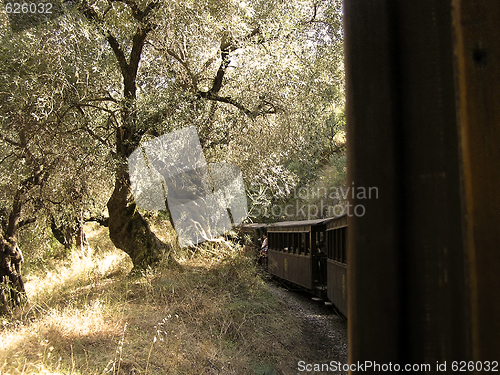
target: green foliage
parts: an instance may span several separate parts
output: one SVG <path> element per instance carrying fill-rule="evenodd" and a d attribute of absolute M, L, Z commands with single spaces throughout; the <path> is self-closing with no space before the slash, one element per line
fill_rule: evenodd
<path fill-rule="evenodd" d="M 117 129 L 123 125 L 127 116 L 134 118 L 132 130 L 142 142 L 181 127 L 196 125 L 207 161 L 233 163 L 240 167 L 247 185 L 251 210 L 287 200 L 295 188 L 331 178 L 342 168 L 329 168 L 332 159 L 343 153 L 345 149 L 341 2 L 337 1 L 306 2 L 302 1 L 186 1 L 173 2 L 160 1 L 139 23 L 137 9 L 145 11 L 150 3 L 146 1 L 130 2 L 115 1 L 79 2 L 59 18 L 20 33 L 13 33 L 6 27 L 1 28 L 0 121 L 0 205 L 8 208 L 20 182 L 31 175 L 36 165 L 43 165 L 48 175 L 42 186 L 29 192 L 23 203 L 23 216 L 53 217 L 58 224 L 70 226 L 85 218 L 102 214 L 111 191 L 115 168 L 121 161 L 115 158 Z M 137 91 L 134 103 L 125 103 L 123 69 L 109 41 L 114 39 L 126 61 L 130 61 L 135 35 L 143 28 L 148 31 L 140 56 L 135 84 Z"/>
<path fill-rule="evenodd" d="M 109 163 L 104 161 L 108 152 L 97 139 L 100 126 L 107 121 L 101 109 L 93 108 L 92 94 L 104 96 L 109 89 L 113 87 L 112 73 L 101 65 L 107 59 L 102 36 L 91 29 L 79 18 L 68 15 L 48 24 L 40 25 L 22 33 L 14 33 L 6 28 L 0 30 L 0 62 L 2 69 L 0 76 L 0 144 L 0 205 L 9 212 L 15 195 L 29 178 L 37 182 L 21 195 L 22 219 L 37 219 L 38 224 L 30 229 L 36 234 L 46 223 L 46 219 L 52 217 L 61 225 L 74 225 L 83 214 L 91 215 L 95 212 L 102 212 L 105 203 L 102 196 L 109 188 Z M 35 252 L 34 257 L 41 260 L 40 254 L 51 255 L 50 251 L 45 252 L 38 247 L 54 248 L 45 240 L 44 244 L 33 244 L 25 253 Z M 96 137 L 89 137 L 89 122 L 95 128 L 90 132 Z M 108 124 L 107 137 L 111 131 Z"/>

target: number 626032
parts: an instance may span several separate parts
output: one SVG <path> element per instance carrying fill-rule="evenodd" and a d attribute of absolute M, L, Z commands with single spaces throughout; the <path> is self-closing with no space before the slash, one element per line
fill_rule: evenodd
<path fill-rule="evenodd" d="M 10 2 L 5 4 L 5 8 L 7 13 L 20 14 L 25 14 L 29 13 L 34 14 L 52 14 L 53 3 L 42 3 L 44 2 L 36 3 L 16 3 L 18 2 L 10 3 Z"/>

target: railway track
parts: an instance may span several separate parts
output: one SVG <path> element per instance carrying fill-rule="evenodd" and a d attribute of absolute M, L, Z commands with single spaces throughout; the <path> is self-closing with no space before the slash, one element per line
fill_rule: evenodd
<path fill-rule="evenodd" d="M 322 364 L 329 363 L 333 361 L 343 364 L 347 364 L 347 323 L 343 317 L 335 313 L 334 309 L 330 306 L 325 305 L 322 301 L 313 300 L 310 294 L 300 291 L 294 290 L 290 290 L 282 286 L 278 282 L 271 280 L 266 280 L 267 287 L 273 295 L 287 304 L 300 321 L 300 328 L 301 335 L 296 340 L 294 353 L 296 357 L 295 367 L 296 371 L 292 374 L 315 374 L 319 373 L 338 374 L 347 374 L 347 372 L 338 371 L 326 372 L 304 371 L 299 371 L 300 363 L 304 367 L 308 364 Z"/>

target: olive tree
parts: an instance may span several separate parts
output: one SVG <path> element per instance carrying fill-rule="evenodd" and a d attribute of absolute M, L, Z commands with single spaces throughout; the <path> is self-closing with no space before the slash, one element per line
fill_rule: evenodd
<path fill-rule="evenodd" d="M 339 2 L 239 1 L 216 2 L 108 0 L 104 1 L 84 1 L 78 4 L 78 10 L 104 37 L 115 58 L 115 66 L 121 80 L 114 143 L 115 167 L 114 189 L 108 202 L 110 236 L 114 244 L 128 253 L 136 266 L 141 267 L 152 264 L 171 250 L 155 236 L 138 210 L 132 194 L 126 158 L 145 141 L 187 125 L 196 125 L 208 161 L 226 161 L 240 165 L 247 180 L 262 179 L 276 192 L 286 192 L 298 177 L 284 166 L 291 157 L 306 153 L 314 138 L 307 133 L 317 124 L 339 120 L 342 104 L 342 85 L 340 7 Z M 321 59 L 331 53 L 338 56 L 321 65 Z M 338 97 L 337 104 L 327 103 Z"/>
<path fill-rule="evenodd" d="M 112 99 L 105 79 L 109 74 L 102 68 L 92 69 L 91 63 L 106 58 L 91 32 L 82 33 L 77 18 L 70 23 L 61 22 L 56 29 L 41 27 L 22 33 L 13 33 L 7 28 L 1 29 L 0 64 L 0 146 L 0 275 L 2 287 L 0 304 L 5 311 L 13 303 L 19 303 L 24 293 L 21 271 L 23 256 L 18 244 L 20 229 L 34 222 L 56 217 L 65 211 L 69 220 L 78 221 L 84 210 L 91 213 L 97 186 L 105 192 L 106 181 L 100 179 L 107 174 L 105 161 L 109 151 L 105 146 L 107 140 L 96 135 L 94 129 L 110 127 L 108 118 L 102 113 L 113 114 L 112 107 L 105 107 L 100 103 Z M 80 35 L 76 35 L 75 28 L 80 30 Z M 85 49 L 85 53 L 76 53 Z"/>

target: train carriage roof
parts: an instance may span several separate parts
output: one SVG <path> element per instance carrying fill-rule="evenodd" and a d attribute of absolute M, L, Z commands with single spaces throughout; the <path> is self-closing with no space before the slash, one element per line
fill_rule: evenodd
<path fill-rule="evenodd" d="M 258 229 L 264 228 L 268 229 L 284 227 L 294 227 L 307 226 L 314 225 L 325 224 L 329 222 L 334 221 L 343 217 L 347 215 L 343 215 L 336 217 L 310 220 L 294 221 L 287 221 L 271 223 L 266 224 L 262 223 L 258 223 L 244 224 L 242 226 L 243 228 Z"/>
<path fill-rule="evenodd" d="M 242 224 L 241 227 L 242 228 L 257 229 L 264 228 L 269 224 L 263 223 L 250 223 L 246 224 Z"/>
<path fill-rule="evenodd" d="M 272 223 L 267 225 L 267 228 L 280 227 L 302 226 L 308 226 L 313 225 L 324 224 L 330 221 L 334 220 L 334 218 L 326 218 L 324 219 L 307 220 L 299 221 L 287 221 Z"/>

